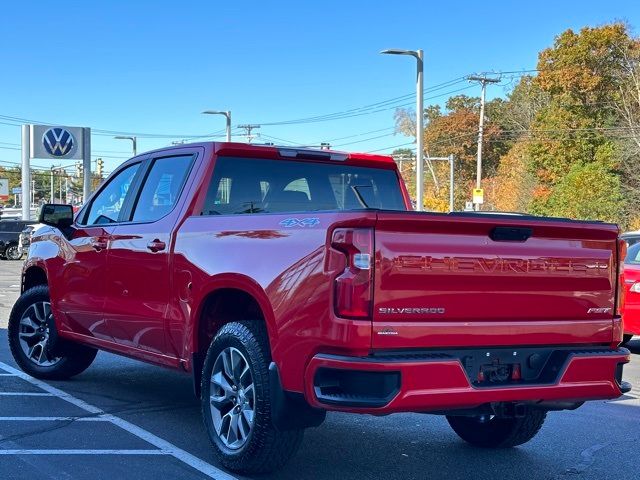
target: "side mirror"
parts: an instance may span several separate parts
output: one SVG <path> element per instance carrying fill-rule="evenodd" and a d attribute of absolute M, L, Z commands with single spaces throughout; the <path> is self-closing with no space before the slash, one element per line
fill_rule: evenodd
<path fill-rule="evenodd" d="M 61 204 L 46 204 L 42 206 L 39 217 L 39 222 L 48 225 L 55 227 L 61 230 L 64 230 L 68 228 L 73 224 L 74 216 L 73 208 L 71 205 Z"/>

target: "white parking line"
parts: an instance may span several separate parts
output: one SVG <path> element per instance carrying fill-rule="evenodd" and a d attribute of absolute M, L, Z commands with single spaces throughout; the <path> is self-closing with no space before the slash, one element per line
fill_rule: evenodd
<path fill-rule="evenodd" d="M 71 416 L 67 417 L 0 417 L 0 422 L 5 421 L 36 421 L 40 422 L 47 421 L 72 421 L 76 422 L 93 421 L 100 421 L 102 422 L 109 421 L 108 419 L 101 417 L 76 417 Z"/>
<path fill-rule="evenodd" d="M 11 450 L 0 450 L 0 455 L 165 455 L 166 453 L 160 450 L 152 449 L 124 450 L 120 449 L 116 450 L 103 450 L 95 449 L 91 450 L 87 449 L 82 450 L 72 449 L 39 449 L 35 450 L 25 449 L 13 449 Z"/>
<path fill-rule="evenodd" d="M 36 392 L 0 392 L 0 396 L 22 396 L 47 397 L 54 396 L 52 393 Z"/>
<path fill-rule="evenodd" d="M 121 418 L 106 413 L 101 409 L 90 404 L 44 382 L 34 378 L 0 361 L 0 368 L 25 380 L 47 392 L 105 420 L 110 422 L 160 449 L 161 453 L 170 455 L 189 466 L 212 478 L 219 480 L 238 480 L 237 478 L 215 467 L 159 437 Z M 0 450 L 0 452 L 11 452 L 11 450 Z M 27 450 L 13 450 L 15 453 Z M 79 450 L 83 451 L 97 452 L 94 450 Z M 130 452 L 135 450 L 127 450 Z"/>

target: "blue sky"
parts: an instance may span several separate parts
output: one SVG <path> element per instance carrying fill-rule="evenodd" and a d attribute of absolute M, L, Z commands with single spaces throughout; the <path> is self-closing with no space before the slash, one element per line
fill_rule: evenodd
<path fill-rule="evenodd" d="M 525 70 L 535 68 L 538 51 L 551 45 L 555 36 L 566 29 L 626 20 L 634 29 L 640 28 L 640 3 L 635 0 L 619 1 L 469 1 L 387 1 L 257 2 L 93 1 L 11 1 L 3 2 L 0 24 L 0 116 L 114 131 L 167 135 L 173 138 L 139 137 L 139 151 L 165 146 L 184 137 L 224 132 L 224 117 L 199 115 L 205 109 L 231 109 L 234 125 L 270 123 L 346 111 L 413 93 L 416 65 L 412 58 L 378 55 L 383 48 L 425 49 L 425 90 L 474 72 Z M 353 112 L 367 114 L 331 121 L 286 125 L 262 125 L 262 140 L 308 144 L 329 141 L 339 149 L 386 152 L 411 140 L 393 133 L 393 105 L 415 102 L 409 97 L 370 110 Z M 96 131 L 92 138 L 94 155 L 103 157 L 108 171 L 126 159 L 131 143 L 113 139 L 111 134 Z M 0 119 L 0 166 L 20 161 L 20 120 Z M 427 103 L 442 103 L 450 92 L 477 95 L 479 88 L 463 81 L 427 94 Z M 492 87 L 489 96 L 504 95 L 506 86 Z M 48 167 L 51 163 L 39 160 L 36 165 Z"/>

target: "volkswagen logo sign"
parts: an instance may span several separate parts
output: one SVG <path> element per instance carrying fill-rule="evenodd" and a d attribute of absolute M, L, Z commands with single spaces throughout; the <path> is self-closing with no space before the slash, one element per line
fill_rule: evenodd
<path fill-rule="evenodd" d="M 52 156 L 57 157 L 65 157 L 71 153 L 76 145 L 76 141 L 72 133 L 64 128 L 58 127 L 54 127 L 49 129 L 44 133 L 42 141 L 46 152 Z"/>

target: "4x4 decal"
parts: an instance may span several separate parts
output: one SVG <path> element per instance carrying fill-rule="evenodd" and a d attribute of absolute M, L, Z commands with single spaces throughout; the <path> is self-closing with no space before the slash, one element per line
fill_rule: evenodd
<path fill-rule="evenodd" d="M 279 222 L 279 226 L 280 225 L 286 228 L 299 227 L 314 227 L 320 224 L 319 218 L 315 217 L 309 217 L 300 219 L 296 218 L 288 218 Z"/>

